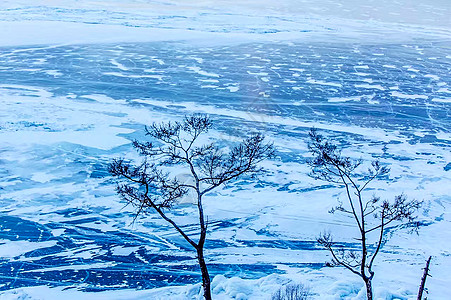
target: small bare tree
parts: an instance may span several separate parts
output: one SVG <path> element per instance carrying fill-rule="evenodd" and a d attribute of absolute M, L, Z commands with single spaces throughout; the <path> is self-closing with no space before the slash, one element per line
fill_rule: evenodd
<path fill-rule="evenodd" d="M 137 165 L 123 159 L 116 159 L 109 165 L 109 172 L 118 179 L 117 190 L 118 194 L 130 204 L 137 206 L 137 216 L 147 210 L 154 210 L 163 219 L 173 226 L 180 235 L 195 249 L 202 276 L 202 283 L 205 300 L 211 299 L 210 278 L 204 256 L 204 247 L 207 235 L 208 221 L 204 213 L 203 204 L 203 197 L 212 190 L 245 174 L 258 174 L 262 169 L 257 165 L 263 160 L 273 155 L 274 149 L 272 144 L 264 142 L 264 137 L 260 134 L 254 134 L 228 151 L 222 149 L 214 143 L 200 144 L 199 137 L 207 132 L 213 126 L 209 116 L 197 114 L 185 117 L 182 122 L 155 123 L 145 129 L 147 135 L 154 139 L 158 143 L 134 141 L 133 146 L 144 158 L 143 162 Z M 191 190 L 196 196 L 199 230 L 197 240 L 187 233 L 168 215 L 168 211 Z M 182 180 L 173 174 L 175 166 L 182 166 L 189 174 L 191 181 Z"/>
<path fill-rule="evenodd" d="M 272 295 L 271 300 L 306 300 L 310 299 L 312 295 L 309 287 L 308 287 L 301 283 L 297 284 L 296 283 L 292 283 L 282 287 L 278 290 Z"/>
<path fill-rule="evenodd" d="M 373 299 L 372 282 L 374 275 L 373 264 L 383 245 L 386 240 L 386 230 L 396 224 L 400 225 L 418 227 L 418 222 L 415 222 L 415 212 L 419 209 L 421 202 L 414 200 L 409 200 L 402 194 L 395 197 L 394 201 L 381 201 L 379 197 L 373 195 L 368 198 L 364 197 L 364 191 L 372 181 L 389 173 L 389 169 L 381 165 L 379 161 L 374 161 L 365 173 L 359 173 L 356 169 L 362 164 L 362 160 L 356 160 L 343 156 L 336 146 L 312 129 L 309 134 L 310 139 L 309 149 L 313 157 L 309 162 L 312 171 L 310 176 L 344 187 L 346 192 L 346 204 L 340 203 L 330 211 L 337 211 L 351 216 L 354 220 L 359 233 L 357 239 L 361 246 L 356 250 L 348 250 L 335 244 L 330 233 L 324 233 L 316 240 L 331 252 L 332 258 L 332 265 L 342 266 L 361 277 L 365 284 L 368 300 Z"/>

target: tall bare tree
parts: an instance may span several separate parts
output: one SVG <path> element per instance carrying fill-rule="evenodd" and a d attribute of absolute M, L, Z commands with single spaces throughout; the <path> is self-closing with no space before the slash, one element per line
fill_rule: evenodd
<path fill-rule="evenodd" d="M 225 183 L 236 179 L 245 174 L 258 174 L 262 169 L 258 166 L 261 161 L 272 156 L 274 152 L 273 144 L 264 142 L 264 137 L 260 134 L 255 134 L 228 150 L 222 149 L 215 143 L 202 144 L 199 137 L 207 133 L 212 126 L 210 118 L 205 115 L 196 114 L 191 116 L 186 116 L 182 122 L 155 123 L 145 128 L 146 134 L 152 138 L 155 142 L 146 142 L 134 141 L 133 146 L 145 159 L 137 165 L 123 159 L 116 159 L 109 166 L 110 173 L 118 179 L 117 192 L 123 199 L 137 207 L 137 216 L 147 210 L 153 210 L 163 219 L 173 226 L 178 233 L 189 243 L 196 252 L 202 276 L 202 283 L 205 300 L 211 299 L 210 278 L 204 256 L 204 248 L 207 236 L 208 220 L 205 215 L 203 207 L 203 197 L 211 191 Z M 182 198 L 191 190 L 196 196 L 196 203 L 198 215 L 198 237 L 196 238 L 185 231 L 167 212 Z M 173 168 L 182 166 L 187 172 L 191 180 L 182 180 L 174 175 Z"/>
<path fill-rule="evenodd" d="M 382 201 L 376 196 L 364 197 L 365 190 L 372 181 L 388 174 L 390 170 L 378 161 L 373 161 L 367 171 L 362 173 L 357 168 L 361 167 L 362 161 L 352 159 L 341 154 L 336 145 L 327 140 L 314 129 L 309 132 L 309 149 L 313 157 L 309 162 L 312 171 L 310 176 L 344 187 L 346 196 L 346 201 L 333 208 L 331 212 L 338 212 L 346 214 L 352 217 L 360 235 L 355 238 L 359 241 L 360 247 L 356 250 L 348 250 L 335 244 L 330 233 L 323 233 L 317 241 L 331 252 L 333 265 L 342 266 L 362 278 L 365 284 L 368 300 L 373 299 L 372 280 L 374 276 L 373 264 L 387 238 L 385 232 L 396 225 L 411 226 L 416 229 L 419 223 L 415 221 L 415 214 L 422 202 L 415 200 L 409 200 L 402 194 L 395 197 L 394 201 Z"/>

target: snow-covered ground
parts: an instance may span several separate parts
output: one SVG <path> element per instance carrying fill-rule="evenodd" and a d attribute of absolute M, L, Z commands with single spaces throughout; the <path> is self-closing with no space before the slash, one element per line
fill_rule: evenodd
<path fill-rule="evenodd" d="M 263 131 L 278 149 L 278 159 L 264 163 L 269 172 L 257 182 L 244 180 L 228 186 L 206 198 L 206 210 L 211 224 L 207 253 L 216 299 L 269 299 L 272 293 L 287 282 L 302 282 L 311 287 L 315 299 L 363 299 L 364 291 L 358 277 L 343 269 L 324 267 L 330 255 L 314 242 L 321 231 L 332 230 L 336 239 L 352 248 L 352 219 L 328 213 L 343 191 L 308 177 L 306 135 L 312 125 L 335 138 L 351 155 L 368 161 L 378 157 L 392 168 L 387 182 L 374 183 L 374 191 L 386 199 L 400 193 L 426 201 L 419 218 L 425 224 L 417 235 L 399 231 L 385 244 L 376 266 L 375 291 L 379 299 L 414 299 L 426 258 L 432 254 L 431 276 L 427 282 L 430 299 L 446 299 L 451 292 L 450 261 L 451 105 L 450 1 L 445 0 L 423 1 L 296 1 L 292 0 L 270 1 L 155 1 L 133 0 L 90 1 L 2 0 L 0 4 L 0 200 L 3 208 L 0 217 L 0 299 L 195 299 L 200 297 L 199 274 L 194 255 L 177 233 L 152 214 L 133 222 L 133 209 L 124 208 L 105 169 L 112 157 L 133 156 L 130 140 L 143 137 L 143 124 L 178 119 L 192 112 L 210 113 L 215 125 L 213 137 L 233 142 L 253 131 Z M 186 202 L 174 211 L 175 217 L 195 234 L 194 209 Z"/>

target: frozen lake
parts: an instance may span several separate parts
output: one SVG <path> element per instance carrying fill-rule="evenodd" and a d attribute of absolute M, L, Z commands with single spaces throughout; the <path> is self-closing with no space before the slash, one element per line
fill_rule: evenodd
<path fill-rule="evenodd" d="M 437 181 L 450 176 L 444 169 L 449 162 L 443 154 L 449 151 L 451 58 L 448 51 L 450 43 L 438 42 L 407 44 L 361 45 L 336 43 L 308 44 L 279 42 L 210 47 L 196 47 L 180 43 L 148 43 L 87 45 L 48 47 L 3 47 L 0 56 L 0 76 L 2 99 L 1 133 L 2 141 L 2 196 L 8 207 L 0 219 L 2 242 L 10 248 L 0 267 L 1 290 L 38 285 L 78 286 L 89 291 L 122 288 L 148 288 L 198 282 L 199 276 L 193 254 L 172 229 L 147 221 L 135 230 L 131 224 L 132 213 L 122 211 L 105 168 L 109 158 L 126 155 L 130 148 L 126 141 L 142 136 L 143 121 L 182 117 L 186 113 L 199 110 L 210 113 L 220 134 L 230 137 L 242 136 L 241 128 L 262 130 L 284 150 L 279 153 L 280 161 L 295 164 L 304 162 L 306 133 L 311 125 L 334 131 L 343 144 L 380 150 L 379 156 L 396 164 L 411 166 L 415 160 L 437 165 Z M 212 258 L 211 269 L 213 274 L 257 278 L 273 273 L 283 273 L 280 264 L 295 268 L 322 268 L 327 254 L 313 242 L 316 232 L 308 232 L 306 240 L 294 238 L 293 234 L 277 236 L 278 229 L 270 229 L 280 216 L 265 220 L 271 201 L 256 204 L 262 211 L 256 214 L 229 208 L 213 221 L 210 227 L 214 237 L 206 244 Z M 286 170 L 273 166 L 274 175 L 256 184 L 240 183 L 243 188 L 271 189 L 297 196 L 301 202 L 304 193 L 330 188 L 322 183 L 290 178 L 291 169 Z M 304 252 L 321 252 L 317 257 L 302 257 Z M 277 185 L 273 180 L 284 175 L 283 185 Z M 426 149 L 412 152 L 408 145 Z M 389 151 L 405 147 L 404 154 Z M 290 262 L 288 258 L 300 256 L 299 262 Z M 104 145 L 96 147 L 96 135 Z M 191 209 L 182 205 L 179 214 Z M 302 146 L 297 148 L 293 143 L 297 138 Z M 53 141 L 52 133 L 63 133 Z M 388 247 L 384 251 L 390 253 L 399 252 Z M 117 135 L 126 140 L 111 141 Z M 281 145 L 284 139 L 291 141 L 288 145 Z M 258 229 L 262 222 L 267 222 L 266 227 Z M 273 253 L 284 253 L 283 259 Z M 308 223 L 319 220 L 301 220 Z"/>

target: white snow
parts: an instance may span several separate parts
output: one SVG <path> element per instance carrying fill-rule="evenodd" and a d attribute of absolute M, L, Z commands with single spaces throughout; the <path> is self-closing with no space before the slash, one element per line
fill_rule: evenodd
<path fill-rule="evenodd" d="M 56 245 L 56 241 L 42 241 L 38 242 L 20 241 L 12 241 L 5 239 L 0 239 L 0 257 L 5 258 L 11 258 L 36 250 L 47 247 L 50 247 Z"/>
<path fill-rule="evenodd" d="M 390 94 L 395 97 L 405 99 L 428 99 L 428 96 L 424 95 L 409 95 L 405 94 L 395 91 L 393 92 L 390 93 Z"/>
<path fill-rule="evenodd" d="M 190 70 L 198 74 L 203 76 L 214 77 L 221 77 L 218 74 L 206 72 L 206 71 L 201 70 L 201 68 L 196 66 L 197 67 L 191 66 L 193 67 L 186 67 Z"/>
<path fill-rule="evenodd" d="M 430 101 L 436 102 L 447 103 L 451 103 L 451 98 L 434 98 Z"/>
<path fill-rule="evenodd" d="M 431 79 L 436 81 L 440 80 L 440 77 L 436 75 L 430 74 L 425 75 L 424 77 L 428 78 L 432 78 Z"/>
<path fill-rule="evenodd" d="M 110 59 L 111 64 L 112 64 L 118 68 L 119 69 L 123 71 L 127 71 L 130 69 L 124 66 L 124 65 L 120 63 L 116 60 L 114 59 Z"/>
<path fill-rule="evenodd" d="M 357 96 L 355 97 L 343 97 L 329 98 L 328 101 L 329 102 L 335 103 L 340 102 L 358 101 L 360 101 L 362 97 L 361 96 Z"/>
<path fill-rule="evenodd" d="M 385 88 L 380 85 L 364 84 L 355 84 L 354 86 L 358 88 L 374 89 L 381 90 L 385 90 Z"/>
<path fill-rule="evenodd" d="M 236 92 L 240 89 L 239 88 L 238 86 L 228 86 L 227 89 L 229 89 L 230 92 Z"/>

